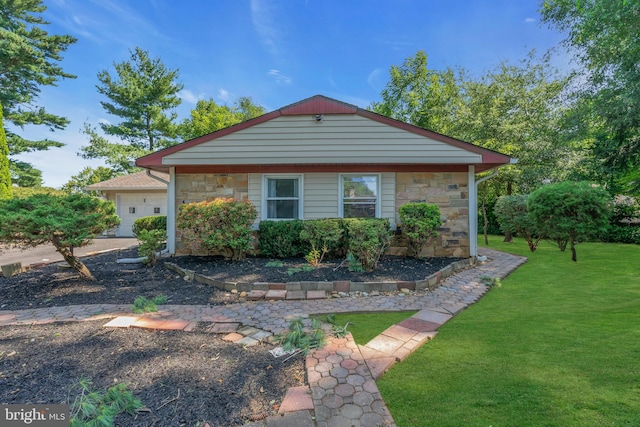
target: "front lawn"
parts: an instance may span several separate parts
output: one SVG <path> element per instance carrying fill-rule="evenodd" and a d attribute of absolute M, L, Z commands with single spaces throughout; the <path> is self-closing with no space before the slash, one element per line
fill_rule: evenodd
<path fill-rule="evenodd" d="M 423 346 L 404 362 L 397 364 L 378 382 L 378 386 L 398 426 L 563 426 L 640 426 L 640 245 L 590 243 L 577 245 L 578 263 L 573 263 L 569 252 L 561 253 L 554 244 L 544 242 L 535 253 L 530 253 L 523 239 L 511 244 L 503 244 L 500 237 L 494 236 L 490 244 L 492 248 L 526 256 L 529 260 L 483 298 L 443 326 L 435 339 Z"/>

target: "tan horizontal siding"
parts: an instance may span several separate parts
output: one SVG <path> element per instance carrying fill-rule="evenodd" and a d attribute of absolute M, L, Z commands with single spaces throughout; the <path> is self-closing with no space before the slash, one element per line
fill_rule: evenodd
<path fill-rule="evenodd" d="M 344 163 L 473 163 L 481 161 L 481 156 L 475 153 L 361 117 L 353 115 L 328 115 L 321 124 L 317 124 L 308 116 L 283 116 L 261 124 L 229 134 L 211 141 L 165 156 L 162 163 L 169 165 L 242 164 Z"/>
<path fill-rule="evenodd" d="M 381 218 L 389 219 L 391 225 L 395 225 L 395 200 L 396 196 L 395 173 L 383 173 L 381 176 Z"/>
<path fill-rule="evenodd" d="M 334 173 L 309 173 L 304 176 L 305 193 L 304 194 L 304 219 L 312 219 L 334 217 L 338 217 L 338 175 Z"/>

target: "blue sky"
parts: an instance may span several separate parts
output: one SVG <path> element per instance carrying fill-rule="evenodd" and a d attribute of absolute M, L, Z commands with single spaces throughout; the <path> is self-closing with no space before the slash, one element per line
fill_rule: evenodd
<path fill-rule="evenodd" d="M 183 102 L 178 111 L 180 120 L 186 118 L 198 99 L 212 98 L 219 103 L 233 103 L 239 96 L 247 96 L 270 111 L 316 94 L 321 94 L 363 107 L 378 99 L 388 79 L 388 69 L 420 50 L 428 52 L 430 69 L 460 66 L 478 75 L 503 60 L 519 61 L 534 47 L 541 53 L 558 45 L 563 37 L 539 22 L 538 0 L 223 0 L 44 0 L 47 10 L 44 15 L 49 33 L 73 35 L 79 39 L 65 54 L 61 64 L 67 72 L 77 75 L 77 79 L 63 81 L 56 87 L 44 87 L 38 103 L 52 112 L 72 120 L 66 130 L 53 133 L 37 127 L 28 127 L 21 133 L 27 137 L 53 139 L 66 143 L 65 147 L 19 157 L 42 170 L 45 185 L 59 187 L 85 167 L 102 165 L 101 161 L 84 160 L 76 154 L 87 141 L 80 131 L 85 121 L 94 125 L 103 120 L 117 123 L 117 118 L 109 117 L 100 106 L 101 96 L 96 92 L 97 73 L 105 68 L 113 73 L 113 63 L 128 59 L 130 50 L 137 46 L 149 51 L 152 57 L 160 57 L 169 69 L 179 69 Z M 569 61 L 558 53 L 555 60 L 559 67 L 566 67 Z"/>

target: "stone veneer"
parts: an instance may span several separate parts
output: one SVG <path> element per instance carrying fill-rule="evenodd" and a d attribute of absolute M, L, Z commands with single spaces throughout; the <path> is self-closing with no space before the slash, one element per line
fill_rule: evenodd
<path fill-rule="evenodd" d="M 232 198 L 243 201 L 248 200 L 248 174 L 176 174 L 176 213 L 180 205 L 194 202 L 198 202 L 220 198 Z M 176 238 L 176 255 L 183 255 L 190 254 L 195 255 L 207 255 L 206 252 L 186 248 L 181 238 L 181 233 L 177 229 Z"/>
<path fill-rule="evenodd" d="M 425 202 L 438 205 L 443 225 L 439 228 L 435 251 L 433 245 L 428 244 L 424 247 L 422 255 L 429 256 L 470 257 L 469 240 L 469 211 L 468 188 L 468 174 L 465 172 L 445 173 L 396 173 L 396 209 L 409 202 Z M 397 237 L 389 253 L 396 255 L 406 255 L 406 241 Z M 396 211 L 396 223 L 401 224 L 398 211 Z"/>
<path fill-rule="evenodd" d="M 438 205 L 442 216 L 443 224 L 440 228 L 435 248 L 428 243 L 423 250 L 423 256 L 470 257 L 469 240 L 469 222 L 468 175 L 465 171 L 453 173 L 396 173 L 396 223 L 400 224 L 398 208 L 408 202 L 426 202 Z M 238 200 L 248 200 L 248 174 L 176 174 L 176 195 L 177 205 L 219 198 L 234 198 Z M 202 251 L 186 248 L 178 230 L 176 238 L 176 255 L 207 255 Z M 406 242 L 402 237 L 396 237 L 389 253 L 395 255 L 405 255 L 407 251 Z"/>

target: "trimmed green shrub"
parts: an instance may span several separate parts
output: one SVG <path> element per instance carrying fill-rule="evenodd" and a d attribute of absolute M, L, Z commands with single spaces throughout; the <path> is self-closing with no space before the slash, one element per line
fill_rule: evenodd
<path fill-rule="evenodd" d="M 307 253 L 311 250 L 311 246 L 306 242 L 301 239 L 300 235 L 303 225 L 304 220 L 298 220 L 276 221 L 266 220 L 259 223 L 259 248 L 260 252 L 263 256 L 277 258 L 287 258 L 301 256 Z"/>
<path fill-rule="evenodd" d="M 595 187 L 587 182 L 572 182 L 568 181 L 560 183 L 543 186 L 530 195 L 527 202 L 527 207 L 537 228 L 548 237 L 558 242 L 565 241 L 569 243 L 572 254 L 572 261 L 577 261 L 575 245 L 590 238 L 596 237 L 607 229 L 609 222 L 609 194 L 600 187 Z"/>
<path fill-rule="evenodd" d="M 337 218 L 324 218 L 326 219 L 309 220 L 303 221 L 302 230 L 299 237 L 310 244 L 311 249 L 307 255 L 307 260 L 313 265 L 317 265 L 321 263 L 325 255 L 330 252 L 335 252 L 340 249 L 341 239 L 343 232 L 341 225 L 341 220 Z"/>
<path fill-rule="evenodd" d="M 166 242 L 167 234 L 165 230 L 151 230 L 141 229 L 136 236 L 141 243 L 138 249 L 139 256 L 146 257 L 145 265 L 152 266 L 157 262 L 157 254 L 162 248 L 165 242 Z"/>
<path fill-rule="evenodd" d="M 506 195 L 498 198 L 493 210 L 500 226 L 501 231 L 514 233 L 525 239 L 531 252 L 535 251 L 542 240 L 544 236 L 538 229 L 527 209 L 527 203 L 528 195 Z"/>
<path fill-rule="evenodd" d="M 640 209 L 633 199 L 624 201 L 617 201 L 612 204 L 612 213 L 609 225 L 604 233 L 600 237 L 601 240 L 608 242 L 640 244 L 640 225 L 637 221 L 640 217 Z"/>
<path fill-rule="evenodd" d="M 369 218 L 350 218 L 343 220 L 347 230 L 348 252 L 352 254 L 361 264 L 365 271 L 373 271 L 391 243 L 391 233 L 389 229 L 389 222 L 387 219 Z"/>
<path fill-rule="evenodd" d="M 421 252 L 424 245 L 438 236 L 437 230 L 442 224 L 440 211 L 437 205 L 433 205 L 423 202 L 416 202 L 412 203 L 408 203 L 400 207 L 399 212 L 402 224 L 402 232 L 408 237 L 409 243 L 409 252 L 416 258 L 421 258 Z"/>
<path fill-rule="evenodd" d="M 180 205 L 177 220 L 177 226 L 182 233 L 182 238 L 185 243 L 198 246 L 207 250 L 214 250 L 233 261 L 238 261 L 244 258 L 246 252 L 250 249 L 251 241 L 252 225 L 257 216 L 256 210 L 252 202 L 244 202 L 231 199 L 214 199 L 216 200 Z"/>
<path fill-rule="evenodd" d="M 135 220 L 132 229 L 132 231 L 137 238 L 141 230 L 145 230 L 149 231 L 154 230 L 160 230 L 166 232 L 167 228 L 167 217 L 164 215 L 160 215 L 156 216 L 148 216 L 139 218 Z"/>

